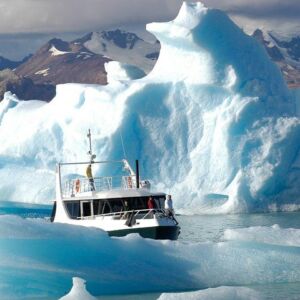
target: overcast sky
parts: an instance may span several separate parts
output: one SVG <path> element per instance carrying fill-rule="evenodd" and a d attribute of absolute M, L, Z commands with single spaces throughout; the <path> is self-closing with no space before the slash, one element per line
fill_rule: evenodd
<path fill-rule="evenodd" d="M 89 31 L 104 27 L 129 23 L 147 23 L 155 20 L 159 21 L 170 20 L 176 16 L 182 2 L 181 0 L 0 0 L 0 32 L 4 33 L 37 32 L 46 32 Z M 232 14 L 257 19 L 261 18 L 268 19 L 280 18 L 283 21 L 296 19 L 300 24 L 300 0 L 202 0 L 209 6 L 223 9 Z"/>
<path fill-rule="evenodd" d="M 182 0 L 0 0 L 0 7 L 1 16 L 0 21 L 0 30 L 2 33 L 31 32 L 88 31 L 109 26 L 130 23 L 146 23 L 155 20 L 161 21 L 171 19 L 175 17 L 181 4 Z"/>
<path fill-rule="evenodd" d="M 24 40 L 32 41 L 32 49 L 42 41 L 55 33 L 56 36 L 73 36 L 75 32 L 85 33 L 105 28 L 114 27 L 126 24 L 147 23 L 155 21 L 165 21 L 172 20 L 177 14 L 183 0 L 0 0 L 0 35 L 6 34 L 0 37 L 0 55 L 10 54 L 11 57 L 21 56 L 22 48 L 15 46 L 18 41 Z M 202 0 L 208 6 L 222 9 L 229 13 L 231 17 L 245 29 L 259 27 L 284 28 L 290 26 L 295 26 L 300 24 L 300 0 Z M 6 37 L 14 46 L 12 50 L 10 45 L 4 45 Z M 30 47 L 30 43 L 25 47 L 27 52 Z M 31 35 L 38 32 L 38 35 Z M 22 36 L 26 32 L 26 37 Z M 43 36 L 39 34 L 48 34 Z"/>

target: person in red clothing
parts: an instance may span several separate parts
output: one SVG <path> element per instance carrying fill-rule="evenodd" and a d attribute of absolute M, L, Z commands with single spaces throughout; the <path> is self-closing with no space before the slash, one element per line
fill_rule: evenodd
<path fill-rule="evenodd" d="M 154 201 L 152 197 L 149 197 L 149 199 L 147 203 L 148 209 L 154 209 Z"/>

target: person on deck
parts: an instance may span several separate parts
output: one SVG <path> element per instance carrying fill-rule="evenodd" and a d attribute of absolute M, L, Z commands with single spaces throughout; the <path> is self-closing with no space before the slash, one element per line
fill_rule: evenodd
<path fill-rule="evenodd" d="M 95 187 L 94 180 L 92 173 L 92 169 L 91 164 L 89 164 L 86 170 L 86 175 L 89 181 L 90 189 L 91 191 L 95 191 Z"/>
<path fill-rule="evenodd" d="M 173 216 L 174 214 L 173 203 L 171 195 L 169 195 L 168 194 L 167 199 L 165 203 L 165 209 L 167 213 L 169 216 Z"/>
<path fill-rule="evenodd" d="M 148 209 L 154 209 L 154 201 L 152 197 L 149 197 L 149 199 L 147 203 Z"/>

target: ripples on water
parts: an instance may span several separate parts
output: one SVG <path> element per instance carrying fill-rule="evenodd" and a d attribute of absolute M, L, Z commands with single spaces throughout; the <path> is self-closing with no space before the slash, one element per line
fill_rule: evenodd
<path fill-rule="evenodd" d="M 300 229 L 300 212 L 292 212 L 290 213 L 276 213 L 254 214 L 211 215 L 181 216 L 177 217 L 181 226 L 181 234 L 178 240 L 185 242 L 205 242 L 209 241 L 214 242 L 218 242 L 222 241 L 222 237 L 226 229 L 230 229 L 243 228 L 255 226 L 270 226 L 277 224 L 282 228 L 296 228 Z"/>

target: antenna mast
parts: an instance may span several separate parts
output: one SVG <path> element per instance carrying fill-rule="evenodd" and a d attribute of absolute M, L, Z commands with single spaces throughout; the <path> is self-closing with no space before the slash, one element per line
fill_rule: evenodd
<path fill-rule="evenodd" d="M 91 137 L 91 133 L 90 129 L 88 129 L 88 133 L 87 136 L 89 140 L 89 150 L 87 154 L 90 156 L 90 162 L 93 163 L 95 158 L 96 158 L 96 155 L 92 153 L 92 144 Z"/>

